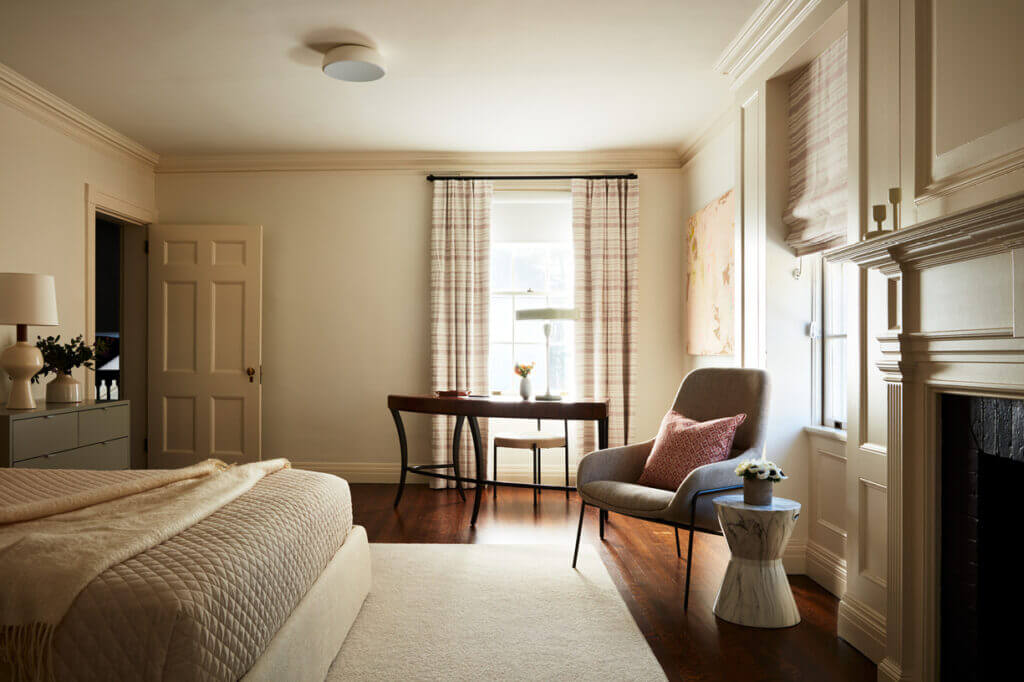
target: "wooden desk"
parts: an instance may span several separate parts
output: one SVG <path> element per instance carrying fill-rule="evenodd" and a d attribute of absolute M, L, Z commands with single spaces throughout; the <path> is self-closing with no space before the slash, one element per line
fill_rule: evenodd
<path fill-rule="evenodd" d="M 393 417 L 398 434 L 401 454 L 401 474 L 398 492 L 393 506 L 397 507 L 404 491 L 407 473 L 455 481 L 462 497 L 461 483 L 475 482 L 475 497 L 471 525 L 476 524 L 484 485 L 498 485 L 563 490 L 564 486 L 502 482 L 483 478 L 486 467 L 486 451 L 481 439 L 478 418 L 509 418 L 590 421 L 597 421 L 599 449 L 608 448 L 608 400 L 572 401 L 546 401 L 524 400 L 518 397 L 492 396 L 449 398 L 432 395 L 393 395 L 388 395 L 388 407 Z M 451 464 L 409 465 L 407 440 L 400 412 L 456 416 L 456 424 L 454 429 Z M 458 452 L 463 421 L 468 421 L 473 442 L 476 464 L 476 477 L 469 479 L 461 477 L 458 465 Z M 454 475 L 439 473 L 438 469 L 453 469 Z"/>

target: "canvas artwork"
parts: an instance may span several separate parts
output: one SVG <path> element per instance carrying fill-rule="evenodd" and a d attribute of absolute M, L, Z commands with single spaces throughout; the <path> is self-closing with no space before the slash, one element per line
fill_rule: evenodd
<path fill-rule="evenodd" d="M 734 270 L 735 266 L 734 191 L 730 191 L 709 203 L 689 219 L 687 229 L 688 264 L 686 288 L 687 352 L 692 355 L 732 355 L 734 351 Z"/>

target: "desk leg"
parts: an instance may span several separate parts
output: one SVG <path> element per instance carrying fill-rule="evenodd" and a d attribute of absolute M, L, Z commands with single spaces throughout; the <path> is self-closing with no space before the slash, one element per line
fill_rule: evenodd
<path fill-rule="evenodd" d="M 404 491 L 408 466 L 408 450 L 406 434 L 399 410 L 390 410 L 397 429 L 399 440 L 401 456 L 401 471 L 398 491 L 394 503 L 396 509 Z"/>
<path fill-rule="evenodd" d="M 452 450 L 452 461 L 454 474 L 457 479 L 461 479 L 459 463 L 459 451 L 461 432 L 465 417 L 460 415 L 457 418 L 454 430 Z M 461 480 L 455 480 L 455 486 L 462 500 L 465 501 L 466 497 L 463 489 Z"/>
<path fill-rule="evenodd" d="M 471 526 L 475 526 L 478 516 L 481 501 L 483 486 L 483 482 L 486 478 L 486 458 L 484 448 L 481 441 L 481 435 L 478 422 L 476 417 L 470 416 L 468 419 L 474 446 L 476 466 L 475 478 L 476 480 L 474 506 L 471 522 Z"/>
<path fill-rule="evenodd" d="M 609 447 L 608 439 L 609 435 L 609 422 L 607 417 L 598 420 L 598 449 L 603 450 Z"/>

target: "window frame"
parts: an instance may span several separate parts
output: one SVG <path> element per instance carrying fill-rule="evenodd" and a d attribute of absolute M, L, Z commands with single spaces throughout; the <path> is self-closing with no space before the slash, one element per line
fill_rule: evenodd
<path fill-rule="evenodd" d="M 828 413 L 828 399 L 831 394 L 829 384 L 830 378 L 827 361 L 828 341 L 842 339 L 848 343 L 849 336 L 845 328 L 845 320 L 847 301 L 845 289 L 845 270 L 841 270 L 844 289 L 841 296 L 835 298 L 842 307 L 840 318 L 844 320 L 844 334 L 827 333 L 826 326 L 828 299 L 826 295 L 828 284 L 828 272 L 823 253 L 811 255 L 812 297 L 812 311 L 809 333 L 812 343 L 812 403 L 814 407 L 814 421 L 819 425 L 832 429 L 843 431 L 847 429 L 849 419 L 848 412 L 843 420 L 834 419 L 835 415 Z M 846 372 L 845 362 L 839 371 Z"/>

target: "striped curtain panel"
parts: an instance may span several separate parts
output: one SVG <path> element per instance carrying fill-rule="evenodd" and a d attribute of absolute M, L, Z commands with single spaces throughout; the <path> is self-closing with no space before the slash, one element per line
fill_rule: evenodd
<path fill-rule="evenodd" d="M 847 139 L 848 117 L 847 88 L 847 38 L 846 34 L 795 75 L 790 82 L 788 118 L 789 144 L 789 186 L 788 203 L 782 219 L 790 229 L 786 240 L 799 256 L 845 244 L 847 232 Z"/>
<path fill-rule="evenodd" d="M 638 180 L 614 179 L 577 179 L 572 182 L 575 279 L 575 304 L 581 314 L 575 328 L 577 391 L 581 398 L 610 398 L 609 445 L 619 446 L 632 441 L 635 435 L 637 364 L 639 200 Z M 585 454 L 597 448 L 596 428 L 589 424 L 583 429 L 582 450 Z"/>
<path fill-rule="evenodd" d="M 490 229 L 493 186 L 491 182 L 472 180 L 434 181 L 431 241 L 431 366 L 433 390 L 465 389 L 484 394 L 488 393 L 488 361 L 490 286 Z M 435 465 L 451 461 L 452 436 L 455 424 L 455 417 L 434 417 L 432 428 L 432 458 Z M 467 423 L 463 428 L 459 456 L 460 474 L 466 477 L 476 476 L 476 469 L 470 432 Z M 454 487 L 454 483 L 431 478 L 432 488 Z M 483 446 L 487 448 L 487 422 L 480 423 Z"/>

